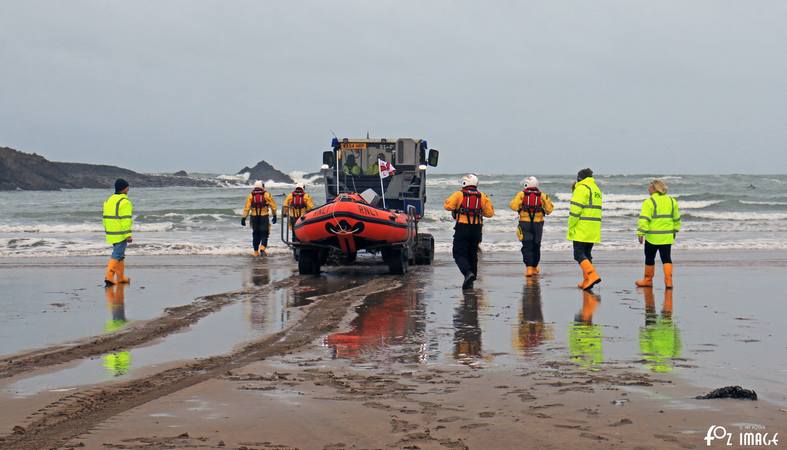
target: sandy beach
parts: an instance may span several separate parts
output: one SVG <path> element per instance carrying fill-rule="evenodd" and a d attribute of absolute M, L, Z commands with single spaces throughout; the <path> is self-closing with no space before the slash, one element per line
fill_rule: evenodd
<path fill-rule="evenodd" d="M 328 268 L 320 277 L 298 277 L 286 255 L 257 260 L 241 257 L 139 257 L 129 263 L 133 280 L 118 303 L 117 292 L 107 294 L 95 279 L 102 260 L 88 257 L 65 260 L 7 259 L 0 261 L 4 291 L 20 301 L 2 317 L 4 354 L 0 360 L 1 448 L 87 447 L 92 448 L 556 448 L 580 446 L 591 448 L 692 448 L 706 445 L 702 438 L 711 425 L 785 432 L 787 400 L 782 381 L 787 373 L 786 335 L 778 319 L 780 285 L 787 259 L 777 252 L 691 252 L 678 255 L 675 292 L 632 288 L 640 270 L 638 253 L 601 251 L 596 258 L 604 281 L 591 296 L 574 288 L 578 272 L 566 253 L 545 254 L 544 276 L 526 282 L 514 253 L 484 254 L 481 276 L 474 290 L 462 293 L 456 269 L 446 254 L 440 254 L 433 267 L 420 267 L 404 277 L 387 276 L 381 267 Z M 696 400 L 692 397 L 729 384 L 756 390 L 760 400 Z"/>

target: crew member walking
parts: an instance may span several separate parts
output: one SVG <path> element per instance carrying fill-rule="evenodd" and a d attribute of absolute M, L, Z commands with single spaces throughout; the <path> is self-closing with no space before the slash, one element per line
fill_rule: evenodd
<path fill-rule="evenodd" d="M 663 267 L 665 287 L 669 289 L 673 287 L 672 275 L 673 267 L 671 256 L 671 247 L 680 228 L 681 224 L 680 213 L 677 200 L 667 194 L 668 188 L 667 184 L 661 180 L 655 179 L 647 185 L 650 197 L 643 201 L 638 223 L 637 234 L 640 245 L 644 240 L 645 263 L 644 278 L 635 282 L 638 287 L 652 287 L 655 270 L 655 258 L 658 251 Z"/>
<path fill-rule="evenodd" d="M 264 189 L 264 185 L 262 181 L 256 181 L 253 189 L 247 198 L 244 209 L 242 214 L 241 225 L 246 227 L 246 218 L 251 214 L 250 223 L 252 230 L 253 256 L 259 256 L 261 253 L 267 255 L 266 249 L 268 244 L 268 239 L 270 231 L 270 223 L 275 224 L 277 219 L 276 214 L 277 205 L 270 194 Z M 272 216 L 269 223 L 269 214 Z"/>
<path fill-rule="evenodd" d="M 314 208 L 314 204 L 310 195 L 305 192 L 304 185 L 301 183 L 297 183 L 294 190 L 286 198 L 283 205 L 282 212 L 283 217 L 287 217 L 291 230 L 297 220 L 297 219 L 310 210 Z M 293 234 L 292 240 L 297 242 L 297 237 Z"/>
<path fill-rule="evenodd" d="M 463 289 L 472 288 L 478 273 L 478 248 L 482 238 L 483 217 L 490 218 L 494 215 L 494 209 L 491 200 L 484 194 L 477 189 L 478 177 L 474 174 L 468 174 L 461 179 L 462 189 L 450 195 L 444 202 L 444 209 L 451 211 L 456 223 L 454 228 L 453 247 L 452 251 L 454 260 L 464 277 Z"/>
<path fill-rule="evenodd" d="M 540 274 L 539 266 L 541 254 L 541 245 L 544 223 L 544 216 L 552 213 L 553 205 L 548 195 L 540 191 L 539 182 L 536 177 L 531 176 L 523 180 L 523 190 L 517 193 L 508 206 L 519 213 L 519 223 L 517 233 L 522 243 L 521 251 L 526 268 L 524 276 L 529 277 Z"/>
<path fill-rule="evenodd" d="M 583 272 L 583 281 L 578 284 L 579 289 L 589 290 L 602 281 L 592 263 L 592 250 L 594 243 L 601 243 L 602 205 L 602 194 L 593 177 L 592 169 L 587 168 L 579 171 L 577 175 L 577 182 L 574 186 L 569 213 L 567 239 L 573 242 L 574 259 L 578 262 Z"/>
<path fill-rule="evenodd" d="M 123 179 L 116 179 L 115 184 L 115 193 L 106 199 L 103 206 L 103 225 L 105 230 L 106 242 L 113 246 L 113 251 L 105 272 L 105 286 L 109 287 L 117 283 L 129 283 L 130 279 L 125 276 L 125 252 L 128 244 L 132 242 L 133 205 L 128 197 L 129 183 Z"/>

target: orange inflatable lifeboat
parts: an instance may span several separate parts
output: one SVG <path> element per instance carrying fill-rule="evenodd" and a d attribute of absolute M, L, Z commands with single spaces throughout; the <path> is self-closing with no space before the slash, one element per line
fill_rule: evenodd
<path fill-rule="evenodd" d="M 374 207 L 369 204 L 358 193 L 341 193 L 329 203 L 307 213 L 298 219 L 293 228 L 293 234 L 299 243 L 335 247 L 340 248 L 343 253 L 354 254 L 360 249 L 367 249 L 388 246 L 405 242 L 413 235 L 414 231 L 407 214 Z"/>

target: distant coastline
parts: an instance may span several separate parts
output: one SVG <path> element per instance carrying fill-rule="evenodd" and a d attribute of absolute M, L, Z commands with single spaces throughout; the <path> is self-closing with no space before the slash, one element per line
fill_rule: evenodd
<path fill-rule="evenodd" d="M 125 178 L 133 187 L 211 187 L 222 186 L 232 183 L 244 182 L 249 179 L 290 183 L 294 182 L 291 177 L 275 168 L 265 161 L 261 161 L 252 168 L 245 167 L 237 174 L 246 176 L 225 178 L 209 178 L 192 176 L 183 170 L 170 174 L 146 174 L 115 166 L 68 162 L 55 162 L 35 153 L 27 153 L 8 147 L 0 147 L 0 191 L 55 191 L 63 189 L 111 188 L 117 178 Z"/>

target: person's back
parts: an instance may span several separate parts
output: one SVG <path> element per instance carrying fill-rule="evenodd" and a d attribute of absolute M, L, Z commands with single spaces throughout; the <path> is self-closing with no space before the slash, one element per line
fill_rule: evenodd
<path fill-rule="evenodd" d="M 522 181 L 523 190 L 517 193 L 509 204 L 510 208 L 519 213 L 519 222 L 517 230 L 517 235 L 522 243 L 521 251 L 526 268 L 525 276 L 529 277 L 540 274 L 539 266 L 541 242 L 543 234 L 544 216 L 552 213 L 554 207 L 548 195 L 540 190 L 537 178 L 532 176 Z"/>
<path fill-rule="evenodd" d="M 568 221 L 567 239 L 572 241 L 574 258 L 580 266 L 583 272 L 583 281 L 578 284 L 579 288 L 586 290 L 592 289 L 596 284 L 600 283 L 601 279 L 592 263 L 592 250 L 595 243 L 601 242 L 601 234 L 603 199 L 602 193 L 593 177 L 593 171 L 588 168 L 579 171 L 577 175 L 577 181 L 573 188 Z"/>
<path fill-rule="evenodd" d="M 456 221 L 454 229 L 453 248 L 452 252 L 455 261 L 460 271 L 464 276 L 463 289 L 472 287 L 478 273 L 478 247 L 482 239 L 482 231 L 483 219 L 493 217 L 494 213 L 494 208 L 490 199 L 477 189 L 478 177 L 472 173 L 462 178 L 462 189 L 451 194 L 444 202 L 444 209 L 451 212 Z"/>

